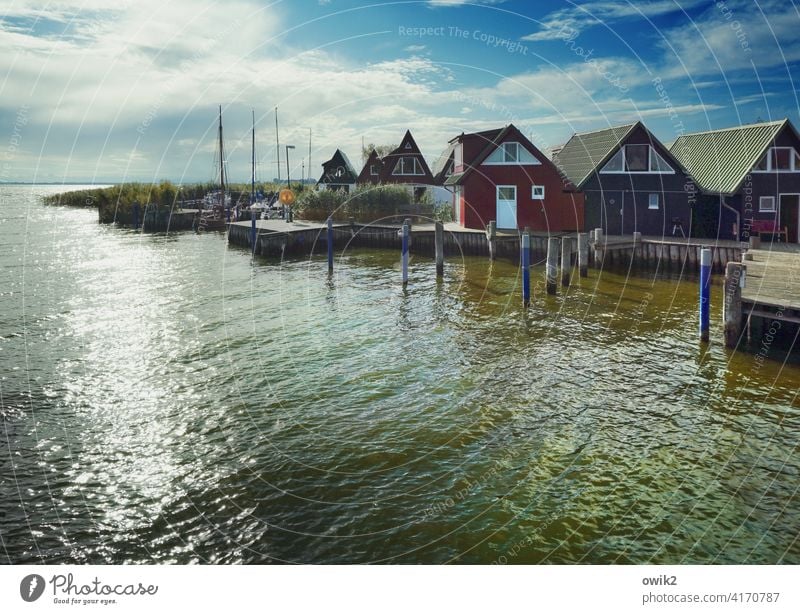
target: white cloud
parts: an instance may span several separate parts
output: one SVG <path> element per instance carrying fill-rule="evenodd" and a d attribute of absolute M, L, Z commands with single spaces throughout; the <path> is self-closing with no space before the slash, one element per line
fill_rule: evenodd
<path fill-rule="evenodd" d="M 703 0 L 684 0 L 680 5 L 674 0 L 649 0 L 640 2 L 614 1 L 588 2 L 557 10 L 549 14 L 540 22 L 541 29 L 522 38 L 527 41 L 561 40 L 566 34 L 579 35 L 584 29 L 602 24 L 610 26 L 614 23 L 623 20 L 650 18 L 677 12 L 682 12 L 703 3 Z"/>

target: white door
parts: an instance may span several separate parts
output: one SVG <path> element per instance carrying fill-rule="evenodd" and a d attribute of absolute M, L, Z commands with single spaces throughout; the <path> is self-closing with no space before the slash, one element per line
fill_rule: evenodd
<path fill-rule="evenodd" d="M 497 186 L 496 217 L 497 227 L 507 229 L 517 229 L 517 190 L 516 186 Z"/>

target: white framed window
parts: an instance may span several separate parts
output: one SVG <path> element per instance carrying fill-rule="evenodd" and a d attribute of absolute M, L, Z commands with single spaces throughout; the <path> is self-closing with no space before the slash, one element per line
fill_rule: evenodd
<path fill-rule="evenodd" d="M 759 199 L 759 212 L 776 212 L 775 201 L 775 196 L 761 196 Z"/>
<path fill-rule="evenodd" d="M 459 143 L 454 149 L 454 169 L 458 170 L 460 171 L 463 167 L 463 146 Z"/>
<path fill-rule="evenodd" d="M 497 199 L 501 201 L 516 201 L 516 186 L 497 186 Z"/>
<path fill-rule="evenodd" d="M 543 200 L 545 196 L 545 186 L 541 185 L 532 185 L 532 196 L 531 196 L 533 200 Z"/>
<path fill-rule="evenodd" d="M 376 165 L 370 165 L 370 175 L 375 176 L 379 175 L 377 170 Z"/>
<path fill-rule="evenodd" d="M 792 147 L 771 147 L 765 154 L 756 164 L 753 170 L 755 172 L 800 172 L 800 156 L 797 151 Z"/>
<path fill-rule="evenodd" d="M 392 175 L 424 175 L 424 172 L 420 163 L 415 157 L 401 157 L 398 161 L 393 171 Z"/>
<path fill-rule="evenodd" d="M 519 144 L 515 142 L 508 142 L 503 144 L 503 162 L 509 163 L 518 162 L 519 160 Z"/>
<path fill-rule="evenodd" d="M 653 210 L 659 210 L 660 199 L 659 194 L 655 193 L 650 193 L 648 199 L 648 209 Z"/>
<path fill-rule="evenodd" d="M 407 142 L 404 147 L 404 149 L 408 150 L 412 149 L 411 143 L 409 142 Z"/>
<path fill-rule="evenodd" d="M 663 174 L 675 174 L 674 168 L 651 146 L 646 144 L 629 144 L 621 147 L 608 161 L 601 169 L 600 173 L 640 173 Z"/>

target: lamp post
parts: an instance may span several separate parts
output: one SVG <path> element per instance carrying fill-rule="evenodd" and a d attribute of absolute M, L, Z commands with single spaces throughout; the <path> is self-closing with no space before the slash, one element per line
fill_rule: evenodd
<path fill-rule="evenodd" d="M 295 149 L 295 146 L 291 145 L 287 145 L 285 146 L 286 150 L 286 155 L 287 177 L 287 188 L 291 188 L 289 175 L 290 171 L 289 163 L 288 152 L 291 149 Z"/>
<path fill-rule="evenodd" d="M 287 189 L 291 189 L 290 180 L 290 170 L 288 153 L 290 149 L 295 149 L 295 146 L 291 145 L 285 145 L 286 152 L 286 156 L 287 178 Z M 288 221 L 292 221 L 291 206 L 286 206 L 285 204 L 286 210 L 285 219 Z"/>

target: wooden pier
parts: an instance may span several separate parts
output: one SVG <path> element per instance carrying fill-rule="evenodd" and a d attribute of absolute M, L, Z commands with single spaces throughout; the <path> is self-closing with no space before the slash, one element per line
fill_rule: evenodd
<path fill-rule="evenodd" d="M 724 273 L 726 264 L 732 261 L 739 262 L 746 248 L 744 243 L 723 240 L 670 237 L 629 236 L 607 236 L 603 235 L 600 240 L 591 241 L 591 252 L 595 267 L 611 267 L 644 266 L 678 272 L 683 271 L 693 275 L 699 271 L 701 250 L 705 247 L 712 250 L 712 270 L 716 273 Z"/>
<path fill-rule="evenodd" d="M 790 346 L 794 346 L 800 323 L 800 252 L 784 244 L 778 249 L 749 249 L 743 256 L 741 262 L 729 262 L 726 270 L 723 314 L 726 346 L 736 348 L 749 342 L 754 344 L 759 356 L 763 358 L 769 355 L 772 344 L 777 341 Z"/>

